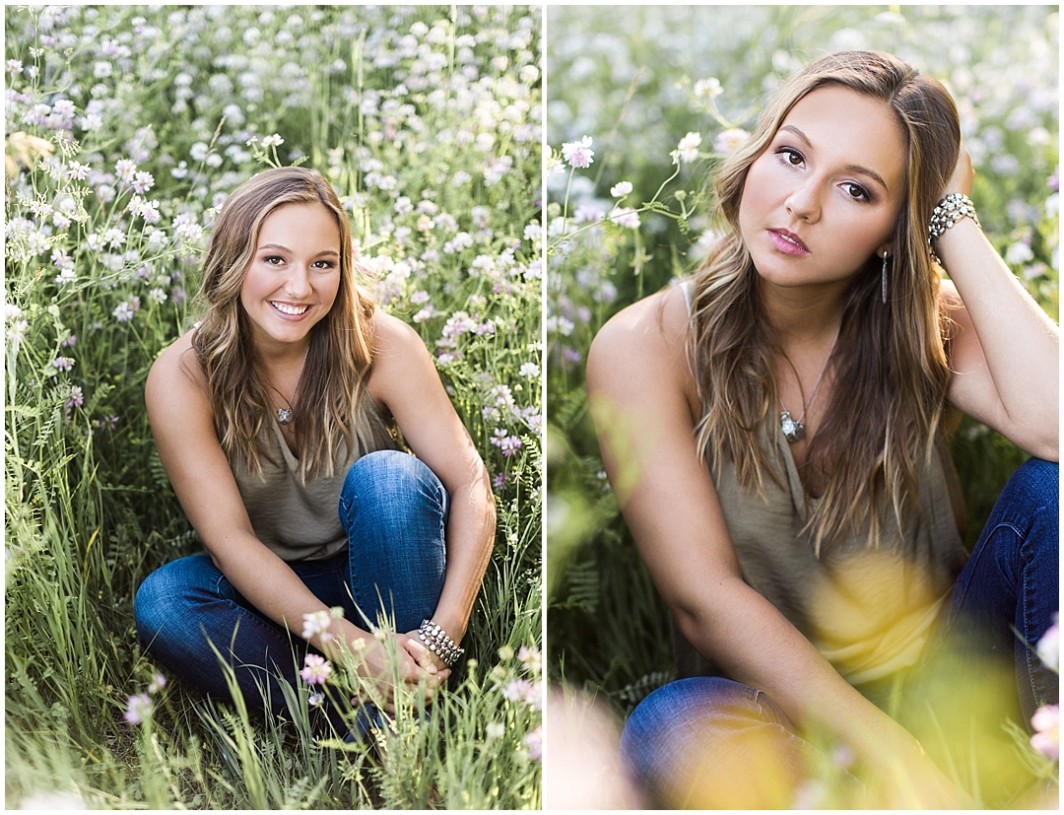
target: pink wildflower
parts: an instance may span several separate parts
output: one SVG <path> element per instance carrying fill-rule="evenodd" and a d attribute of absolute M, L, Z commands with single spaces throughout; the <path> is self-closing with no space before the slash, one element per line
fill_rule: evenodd
<path fill-rule="evenodd" d="M 318 654 L 308 653 L 305 658 L 305 665 L 300 674 L 301 678 L 310 685 L 324 685 L 328 680 L 331 675 L 332 670 L 332 666 L 325 658 Z"/>
<path fill-rule="evenodd" d="M 150 717 L 152 710 L 152 704 L 150 696 L 146 693 L 139 693 L 129 697 L 124 717 L 127 722 L 132 725 L 139 725 L 144 721 Z"/>
<path fill-rule="evenodd" d="M 1059 705 L 1053 705 L 1045 705 L 1037 709 L 1031 718 L 1031 726 L 1036 732 L 1030 737 L 1031 748 L 1055 762 L 1059 762 Z"/>
<path fill-rule="evenodd" d="M 528 749 L 530 758 L 536 761 L 540 761 L 542 757 L 542 731 L 541 727 L 537 727 L 524 738 L 524 743 Z"/>
<path fill-rule="evenodd" d="M 562 147 L 562 152 L 564 159 L 568 162 L 571 167 L 583 169 L 589 167 L 593 160 L 594 152 L 591 148 L 592 140 L 590 136 L 584 135 L 580 141 L 574 142 L 564 143 Z"/>

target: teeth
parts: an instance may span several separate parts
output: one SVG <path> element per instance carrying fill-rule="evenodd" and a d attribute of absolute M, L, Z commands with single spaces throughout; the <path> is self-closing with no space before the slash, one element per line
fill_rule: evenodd
<path fill-rule="evenodd" d="M 272 306 L 283 313 L 294 316 L 300 315 L 306 312 L 309 308 L 309 306 L 293 306 L 286 304 L 271 301 Z"/>

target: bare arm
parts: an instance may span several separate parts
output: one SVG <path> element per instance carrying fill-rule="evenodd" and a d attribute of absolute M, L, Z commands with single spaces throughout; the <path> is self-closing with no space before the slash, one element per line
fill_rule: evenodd
<path fill-rule="evenodd" d="M 287 564 L 256 537 L 226 457 L 215 434 L 205 380 L 187 335 L 165 351 L 154 364 L 146 383 L 146 404 L 160 457 L 186 515 L 220 570 L 243 597 L 268 618 L 301 637 L 304 614 L 328 609 L 304 584 Z M 364 640 L 365 674 L 374 675 L 384 672 L 388 659 L 372 636 L 345 619 L 333 623 L 348 646 Z M 415 683 L 428 674 L 407 655 L 401 655 L 399 670 L 404 681 Z M 307 641 L 326 654 L 336 657 L 337 641 L 323 642 L 319 633 Z M 431 679 L 434 684 L 446 679 L 446 672 Z"/>
<path fill-rule="evenodd" d="M 601 330 L 589 353 L 587 380 L 605 465 L 630 530 L 656 584 L 685 637 L 704 655 L 725 669 L 729 676 L 767 692 L 798 726 L 823 730 L 851 745 L 865 762 L 883 776 L 900 767 L 945 791 L 949 785 L 925 757 L 915 739 L 850 686 L 791 623 L 777 609 L 743 581 L 713 483 L 695 450 L 693 433 L 698 402 L 695 387 L 682 349 L 687 315 L 681 292 L 675 290 L 637 303 L 614 318 Z M 952 792 L 943 792 L 940 800 L 952 800 Z"/>
<path fill-rule="evenodd" d="M 440 478 L 450 497 L 450 508 L 446 533 L 447 563 L 444 587 L 433 618 L 457 642 L 463 638 L 491 554 L 495 528 L 495 505 L 486 468 L 446 394 L 429 353 L 418 335 L 407 325 L 388 315 L 374 315 L 376 353 L 369 386 L 371 395 L 390 410 L 412 451 Z"/>
<path fill-rule="evenodd" d="M 975 223 L 965 217 L 935 241 L 935 247 L 952 281 L 942 287 L 942 299 L 954 324 L 950 342 L 950 360 L 953 373 L 948 395 L 953 405 L 998 431 L 1026 452 L 1050 461 L 1059 461 L 1059 345 L 1058 328 L 1029 295 Z M 970 192 L 973 173 L 967 151 L 964 147 L 948 191 Z"/>

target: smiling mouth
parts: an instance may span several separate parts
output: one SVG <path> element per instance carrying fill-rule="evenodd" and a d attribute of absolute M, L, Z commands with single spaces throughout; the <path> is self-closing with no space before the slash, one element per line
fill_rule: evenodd
<path fill-rule="evenodd" d="M 310 305 L 295 305 L 273 301 L 269 301 L 271 306 L 283 314 L 291 316 L 299 316 L 304 314 L 310 309 Z"/>

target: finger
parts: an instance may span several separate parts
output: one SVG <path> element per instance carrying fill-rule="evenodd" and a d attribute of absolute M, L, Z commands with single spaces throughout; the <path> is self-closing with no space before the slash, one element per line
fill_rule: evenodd
<path fill-rule="evenodd" d="M 411 636 L 406 642 L 407 650 L 419 666 L 430 673 L 435 673 L 438 669 L 432 654 L 422 643 Z"/>

